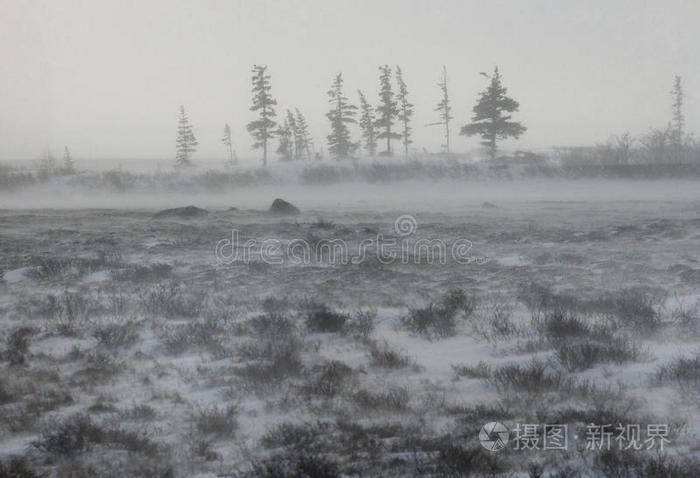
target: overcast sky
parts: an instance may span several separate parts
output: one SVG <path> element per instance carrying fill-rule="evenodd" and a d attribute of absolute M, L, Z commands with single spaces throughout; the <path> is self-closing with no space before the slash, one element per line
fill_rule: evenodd
<path fill-rule="evenodd" d="M 415 109 L 415 147 L 438 152 L 442 141 L 440 128 L 423 126 L 437 119 L 434 108 L 440 97 L 437 85 L 443 64 L 447 66 L 456 127 L 468 122 L 475 98 L 487 81 L 478 73 L 499 66 L 510 95 L 521 103 L 517 116 L 529 129 L 519 141 L 506 144 L 512 148 L 540 148 L 561 145 L 592 144 L 628 131 L 636 135 L 666 124 L 670 117 L 670 91 L 674 75 L 682 75 L 686 94 L 687 130 L 700 131 L 700 3 L 696 1 L 562 1 L 370 0 L 246 1 L 138 0 L 132 1 L 0 0 L 0 159 L 34 159 L 51 149 L 59 157 L 65 143 L 78 158 L 173 158 L 178 105 L 185 105 L 201 145 L 195 158 L 225 157 L 220 141 L 224 123 L 230 123 L 239 155 L 251 155 L 246 123 L 250 120 L 250 67 L 255 63 L 268 65 L 279 113 L 297 106 L 308 116 L 315 142 L 325 148 L 327 91 L 336 72 L 343 72 L 347 95 L 356 102 L 358 87 L 376 101 L 379 64 L 401 65 Z M 478 146 L 478 139 L 453 136 L 453 151 L 466 151 Z"/>

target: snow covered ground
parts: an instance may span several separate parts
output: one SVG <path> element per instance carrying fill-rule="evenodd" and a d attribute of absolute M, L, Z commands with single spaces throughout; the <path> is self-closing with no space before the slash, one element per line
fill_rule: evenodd
<path fill-rule="evenodd" d="M 274 186 L 192 196 L 93 196 L 90 210 L 76 207 L 87 199 L 67 196 L 10 199 L 0 211 L 0 371 L 0 460 L 57 476 L 692 476 L 699 462 L 700 405 L 700 189 L 691 181 L 540 181 L 406 183 L 388 185 Z M 265 260 L 263 240 L 314 245 L 341 240 L 352 253 L 381 236 L 383 240 L 470 241 L 469 254 L 486 260 L 477 262 L 439 261 L 412 254 L 408 261 L 389 261 L 372 248 L 357 262 Z M 613 434 L 611 449 L 586 450 L 590 425 L 640 425 L 642 442 L 648 438 L 648 425 L 667 425 L 665 449 L 620 450 Z M 568 449 L 553 450 L 521 449 L 516 430 L 527 424 L 568 426 Z M 478 433 L 487 422 L 502 422 L 511 432 L 506 449 L 494 453 L 481 447 Z M 255 244 L 248 259 L 221 264 L 215 252 L 220 240 L 230 240 L 236 230 L 241 253 L 246 240 Z M 195 204 L 211 211 L 207 217 L 152 219 L 158 208 Z M 284 197 L 303 209 L 300 216 L 276 217 L 263 212 L 274 197 Z M 394 223 L 400 215 L 411 215 L 416 227 L 406 236 Z"/>

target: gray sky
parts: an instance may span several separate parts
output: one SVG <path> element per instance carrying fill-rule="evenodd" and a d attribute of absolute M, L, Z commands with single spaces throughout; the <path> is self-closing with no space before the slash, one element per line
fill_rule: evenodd
<path fill-rule="evenodd" d="M 347 94 L 356 102 L 358 87 L 376 101 L 378 64 L 401 65 L 415 108 L 415 146 L 437 152 L 442 141 L 440 128 L 423 126 L 436 120 L 437 86 L 443 63 L 448 69 L 455 127 L 468 122 L 475 97 L 487 81 L 477 73 L 499 66 L 510 94 L 522 104 L 518 117 L 529 129 L 518 142 L 510 141 L 506 147 L 535 148 L 563 145 L 591 144 L 628 131 L 637 136 L 653 126 L 664 127 L 670 116 L 670 91 L 674 74 L 684 78 L 688 132 L 700 130 L 700 3 L 696 1 L 544 1 L 389 0 L 227 1 L 140 0 L 136 1 L 0 0 L 0 159 L 33 159 L 50 149 L 59 156 L 65 143 L 78 158 L 173 158 L 178 105 L 185 105 L 201 145 L 194 159 L 224 157 L 220 139 L 225 121 L 230 123 L 239 155 L 248 156 L 251 139 L 244 127 L 250 119 L 250 69 L 253 63 L 268 64 L 279 112 L 298 106 L 310 121 L 315 142 L 325 147 L 327 99 L 326 93 L 336 72 L 343 71 Z M 453 151 L 465 151 L 478 146 L 478 139 L 452 136 Z"/>

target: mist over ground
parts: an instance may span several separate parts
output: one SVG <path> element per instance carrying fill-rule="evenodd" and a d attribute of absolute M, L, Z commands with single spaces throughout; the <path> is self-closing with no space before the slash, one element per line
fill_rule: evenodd
<path fill-rule="evenodd" d="M 365 184 L 347 183 L 325 186 L 308 186 L 296 183 L 288 183 L 236 189 L 224 192 L 208 192 L 202 191 L 185 194 L 174 192 L 150 192 L 138 191 L 129 193 L 88 191 L 52 186 L 37 186 L 25 191 L 0 194 L 2 209 L 79 209 L 90 208 L 155 210 L 191 205 L 213 210 L 224 210 L 233 207 L 244 210 L 265 211 L 277 197 L 286 199 L 308 213 L 331 214 L 353 211 L 400 211 L 457 213 L 481 208 L 483 202 L 491 202 L 504 207 L 520 208 L 531 202 L 547 202 L 554 203 L 583 202 L 603 208 L 614 207 L 616 201 L 645 203 L 652 208 L 667 202 L 689 202 L 700 201 L 700 190 L 696 180 L 648 180 L 588 179 L 572 181 L 560 179 L 519 180 L 438 180 L 408 181 L 386 184 Z"/>
<path fill-rule="evenodd" d="M 267 168 L 239 166 L 222 168 L 220 161 L 203 161 L 193 168 L 182 170 L 161 167 L 159 161 L 140 161 L 140 166 L 130 169 L 112 161 L 96 161 L 99 167 L 66 174 L 46 172 L 38 162 L 34 168 L 20 167 L 12 164 L 0 172 L 0 181 L 5 185 L 0 191 L 0 207 L 8 209 L 58 208 L 63 209 L 104 208 L 153 210 L 192 204 L 200 207 L 215 209 L 266 210 L 277 196 L 290 201 L 305 210 L 329 213 L 351 210 L 379 211 L 400 210 L 454 213 L 490 202 L 511 206 L 532 202 L 591 202 L 606 207 L 616 201 L 659 202 L 698 200 L 700 162 L 651 164 L 562 166 L 559 162 L 541 159 L 534 163 L 504 162 L 498 166 L 488 162 L 471 162 L 428 157 L 409 160 L 401 158 L 364 159 L 360 161 L 276 162 Z"/>

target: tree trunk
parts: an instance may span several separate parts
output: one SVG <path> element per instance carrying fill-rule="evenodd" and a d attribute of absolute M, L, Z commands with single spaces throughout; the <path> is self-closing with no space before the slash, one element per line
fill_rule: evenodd
<path fill-rule="evenodd" d="M 263 140 L 263 166 L 266 167 L 267 165 L 267 138 L 266 133 L 265 131 L 265 136 Z"/>
<path fill-rule="evenodd" d="M 267 115 L 266 101 L 263 99 L 262 115 L 263 125 L 263 166 L 266 167 L 267 165 L 267 144 L 268 136 L 266 123 Z"/>
<path fill-rule="evenodd" d="M 389 123 L 387 126 L 387 156 L 391 155 L 391 143 L 390 145 L 391 137 L 391 127 Z"/>
<path fill-rule="evenodd" d="M 404 121 L 404 145 L 405 159 L 408 159 L 408 121 Z"/>
<path fill-rule="evenodd" d="M 450 145 L 449 126 L 449 120 L 447 119 L 445 120 L 446 136 L 446 150 L 449 156 L 450 150 Z M 447 116 L 447 110 L 446 112 L 446 118 Z"/>

